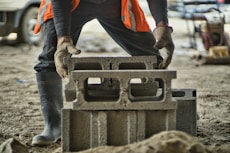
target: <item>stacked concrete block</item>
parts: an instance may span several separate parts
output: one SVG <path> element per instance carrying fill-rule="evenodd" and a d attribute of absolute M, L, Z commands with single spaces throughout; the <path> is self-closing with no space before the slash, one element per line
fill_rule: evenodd
<path fill-rule="evenodd" d="M 137 69 L 141 69 L 148 70 L 155 69 L 157 65 L 157 60 L 155 56 L 147 56 L 149 57 L 143 56 L 135 56 L 133 57 L 101 57 L 103 58 L 97 57 L 75 57 L 71 58 L 71 59 L 68 66 L 69 70 L 69 74 L 70 74 L 75 70 L 118 70 Z M 72 75 L 69 75 L 69 81 L 66 85 L 65 89 L 65 93 L 66 101 L 71 101 L 75 99 L 76 99 L 76 88 L 73 80 Z"/>
<path fill-rule="evenodd" d="M 99 111 L 64 109 L 63 112 L 63 127 L 62 148 L 64 152 L 78 151 L 96 147 L 105 145 L 118 146 L 124 145 L 140 141 L 145 139 L 161 131 L 168 130 L 175 130 L 175 114 L 174 110 L 139 110 L 135 111 L 131 110 L 113 110 Z"/>
<path fill-rule="evenodd" d="M 175 129 L 191 131 L 193 127 L 187 122 L 182 124 L 185 115 L 189 116 L 183 109 L 191 106 L 190 112 L 194 111 L 194 96 L 190 91 L 184 90 L 179 90 L 171 89 L 171 83 L 172 79 L 176 78 L 176 72 L 168 70 L 156 70 L 156 58 L 152 56 L 147 57 L 143 56 L 137 57 L 100 57 L 72 58 L 69 66 L 70 80 L 66 86 L 66 93 L 69 97 L 65 97 L 72 102 L 71 108 L 63 108 L 62 129 L 62 146 L 63 152 L 73 152 L 105 145 L 110 145 L 117 146 L 124 145 L 143 140 L 161 131 L 168 130 L 175 130 Z M 177 105 L 179 101 L 179 105 L 180 110 L 178 112 Z"/>
<path fill-rule="evenodd" d="M 73 104 L 73 109 L 78 110 L 102 110 L 100 109 L 107 110 L 115 109 L 124 110 L 148 110 L 175 109 L 176 103 L 172 103 L 171 84 L 171 80 L 176 77 L 176 72 L 167 70 L 107 70 L 76 70 L 71 73 L 76 86 L 77 99 Z M 157 80 L 163 84 L 163 86 L 156 89 L 160 91 L 154 95 L 134 95 L 130 92 L 137 90 L 132 88 L 132 83 L 129 82 L 134 78 L 137 79 L 144 77 L 148 80 Z M 98 84 L 88 84 L 86 80 L 90 78 L 96 78 L 109 79 L 116 80 L 119 85 L 118 89 L 117 87 L 106 86 L 104 90 L 99 91 L 102 84 L 96 85 Z M 110 90 L 110 87 L 116 92 L 112 95 L 116 98 L 111 98 L 107 91 Z M 141 89 L 146 90 L 145 88 L 146 86 L 140 86 L 145 83 L 139 83 L 139 84 Z M 154 85 L 152 90 L 155 90 L 156 86 Z M 87 94 L 91 88 L 91 94 Z M 108 99 L 102 99 L 105 95 Z M 92 86 L 94 85 L 94 91 Z"/>

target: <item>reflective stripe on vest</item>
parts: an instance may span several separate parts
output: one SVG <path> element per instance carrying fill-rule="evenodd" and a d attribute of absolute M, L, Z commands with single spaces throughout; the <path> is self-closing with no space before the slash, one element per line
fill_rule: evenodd
<path fill-rule="evenodd" d="M 42 0 L 41 4 L 40 5 L 37 18 L 37 22 L 34 29 L 34 33 L 36 34 L 40 31 L 41 27 L 45 21 L 46 22 L 48 20 L 53 18 L 53 14 L 52 9 L 51 0 Z M 77 7 L 80 1 L 81 0 L 72 0 L 72 12 Z"/>
<path fill-rule="evenodd" d="M 44 5 L 41 9 L 39 14 L 37 14 L 41 16 L 38 16 L 38 24 L 42 25 L 44 22 L 44 15 L 47 9 L 47 8 L 51 1 L 50 0 L 46 0 Z"/>
<path fill-rule="evenodd" d="M 150 28 L 147 21 L 146 20 L 144 13 L 139 5 L 138 1 L 136 0 L 122 0 L 121 17 L 122 21 L 126 28 L 127 28 L 133 31 L 138 32 L 146 32 L 150 31 Z"/>
<path fill-rule="evenodd" d="M 40 31 L 41 27 L 41 26 L 45 21 L 44 17 L 46 13 L 47 9 L 48 10 L 47 8 L 49 4 L 50 6 L 51 2 L 50 0 L 43 0 L 40 5 L 40 7 L 38 11 L 37 22 L 34 29 L 34 33 L 36 34 Z"/>
<path fill-rule="evenodd" d="M 132 11 L 132 2 L 131 4 L 130 0 L 128 0 L 128 10 L 130 15 L 131 23 L 131 30 L 136 31 L 136 22 L 134 14 Z"/>

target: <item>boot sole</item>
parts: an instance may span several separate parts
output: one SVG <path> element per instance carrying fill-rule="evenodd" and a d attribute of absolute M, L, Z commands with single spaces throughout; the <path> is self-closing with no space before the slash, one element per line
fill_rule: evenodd
<path fill-rule="evenodd" d="M 32 140 L 32 146 L 45 146 L 56 143 L 57 141 L 61 139 L 61 137 L 59 137 L 53 141 L 35 141 L 33 142 Z"/>

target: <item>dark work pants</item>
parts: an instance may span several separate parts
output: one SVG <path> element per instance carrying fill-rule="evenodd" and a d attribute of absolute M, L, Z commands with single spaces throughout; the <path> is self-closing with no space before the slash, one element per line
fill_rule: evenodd
<path fill-rule="evenodd" d="M 76 45 L 82 29 L 85 24 L 89 21 L 96 18 L 105 30 L 126 52 L 132 56 L 152 56 L 157 55 L 158 63 L 163 60 L 158 50 L 152 49 L 155 42 L 155 39 L 151 32 L 152 31 L 146 32 L 135 32 L 128 29 L 124 26 L 121 20 L 121 0 L 108 0 L 104 3 L 98 4 L 82 0 L 76 10 L 72 12 L 71 17 L 71 36 L 73 40 L 75 45 Z M 35 65 L 34 69 L 38 72 L 45 72 L 56 71 L 54 61 L 54 54 L 56 50 L 57 41 L 57 37 L 55 29 L 53 20 L 49 20 L 44 24 L 44 28 L 46 37 L 44 44 L 42 53 L 39 56 L 39 63 Z"/>

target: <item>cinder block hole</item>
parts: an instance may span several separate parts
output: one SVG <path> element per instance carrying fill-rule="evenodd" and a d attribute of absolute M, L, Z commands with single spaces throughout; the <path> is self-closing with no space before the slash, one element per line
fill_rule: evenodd
<path fill-rule="evenodd" d="M 173 91 L 172 94 L 173 97 L 184 97 L 185 95 L 185 91 Z"/>
<path fill-rule="evenodd" d="M 102 70 L 102 65 L 99 63 L 93 62 L 95 63 L 76 63 L 74 66 L 74 70 Z"/>
<path fill-rule="evenodd" d="M 192 96 L 195 97 L 196 97 L 196 90 L 193 90 L 192 92 Z"/>
<path fill-rule="evenodd" d="M 162 100 L 164 93 L 164 89 L 163 91 L 164 85 L 163 80 L 159 78 L 155 79 L 156 78 L 131 78 L 129 82 L 129 99 L 132 101 L 154 100 Z"/>
<path fill-rule="evenodd" d="M 102 82 L 101 78 L 99 77 L 91 77 L 93 78 L 89 78 L 88 77 L 87 84 L 101 84 Z"/>
<path fill-rule="evenodd" d="M 119 65 L 119 69 L 122 69 L 120 70 L 125 69 L 146 69 L 146 65 L 143 63 L 120 63 Z"/>
<path fill-rule="evenodd" d="M 185 91 L 181 90 L 175 90 L 177 91 L 172 91 L 172 96 L 175 97 L 185 97 L 186 95 L 186 91 Z M 192 97 L 196 97 L 196 90 L 192 90 Z M 189 92 L 191 91 L 187 91 L 188 93 Z"/>
<path fill-rule="evenodd" d="M 119 99 L 120 95 L 120 84 L 118 80 L 119 79 L 113 78 L 105 78 L 95 77 L 91 77 L 86 79 L 84 87 L 85 91 L 84 92 L 85 99 L 88 101 L 116 101 Z"/>

